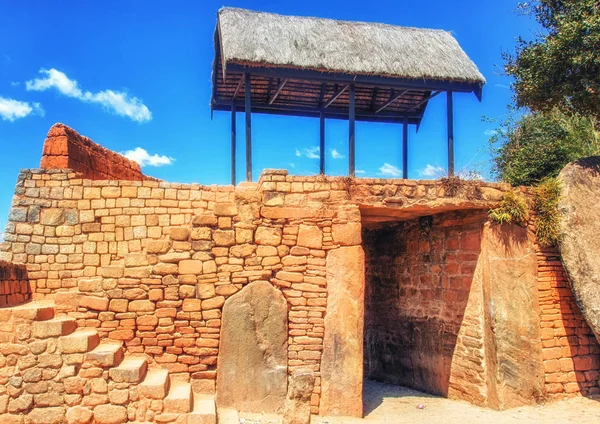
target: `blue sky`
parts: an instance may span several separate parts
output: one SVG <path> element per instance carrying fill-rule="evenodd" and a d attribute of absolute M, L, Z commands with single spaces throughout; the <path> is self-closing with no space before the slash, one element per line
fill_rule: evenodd
<path fill-rule="evenodd" d="M 228 184 L 230 178 L 229 147 L 230 115 L 216 111 L 212 120 L 209 109 L 214 30 L 217 10 L 225 5 L 279 13 L 378 22 L 400 25 L 450 30 L 487 79 L 482 104 L 473 95 L 455 94 L 455 138 L 457 170 L 477 170 L 487 176 L 489 171 L 487 141 L 494 125 L 482 121 L 482 115 L 501 119 L 511 98 L 509 78 L 500 75 L 501 51 L 513 51 L 516 36 L 530 37 L 536 23 L 514 13 L 518 1 L 464 0 L 386 1 L 306 0 L 301 2 L 233 0 L 171 1 L 0 1 L 0 208 L 0 229 L 4 225 L 19 169 L 38 167 L 45 135 L 53 123 L 62 122 L 104 146 L 118 152 L 135 151 L 134 156 L 143 162 L 144 173 L 169 181 L 209 184 Z M 318 174 L 318 160 L 311 154 L 318 143 L 318 119 L 254 115 L 253 120 L 253 140 L 254 176 L 258 177 L 262 168 L 287 168 L 292 174 Z M 357 123 L 356 167 L 361 176 L 396 176 L 401 165 L 401 126 L 388 124 Z M 431 178 L 446 164 L 445 96 L 431 100 L 419 133 L 410 132 L 409 178 Z M 347 121 L 328 121 L 326 173 L 344 176 L 347 172 Z M 239 117 L 238 179 L 244 175 L 243 120 Z"/>

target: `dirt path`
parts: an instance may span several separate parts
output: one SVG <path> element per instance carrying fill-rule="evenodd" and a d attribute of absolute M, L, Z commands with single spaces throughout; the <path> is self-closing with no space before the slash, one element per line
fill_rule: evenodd
<path fill-rule="evenodd" d="M 543 405 L 517 408 L 504 411 L 497 411 L 477 407 L 465 402 L 455 401 L 432 396 L 413 390 L 369 381 L 366 385 L 364 398 L 365 410 L 365 419 L 339 419 L 316 417 L 312 420 L 312 424 L 352 424 L 387 423 L 434 424 L 438 423 L 461 424 L 477 424 L 488 423 L 492 424 L 541 423 L 564 424 L 570 423 L 585 424 L 600 424 L 600 399 L 576 398 Z M 418 408 L 419 403 L 423 405 L 423 409 Z"/>
<path fill-rule="evenodd" d="M 369 424 L 373 423 L 418 424 L 534 424 L 600 424 L 600 399 L 578 398 L 541 405 L 516 408 L 504 411 L 498 411 L 477 407 L 465 402 L 455 401 L 429 395 L 410 389 L 369 381 L 365 384 L 364 405 L 365 419 L 345 418 L 313 417 L 312 424 Z M 281 417 L 239 414 L 241 424 L 281 424 Z M 423 405 L 423 409 L 419 409 L 417 405 Z"/>

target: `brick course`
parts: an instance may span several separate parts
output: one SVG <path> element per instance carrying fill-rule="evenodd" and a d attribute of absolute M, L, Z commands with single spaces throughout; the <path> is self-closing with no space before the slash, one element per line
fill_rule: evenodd
<path fill-rule="evenodd" d="M 560 254 L 556 248 L 542 248 L 538 246 L 538 291 L 540 310 L 540 320 L 544 369 L 545 389 L 547 397 L 553 399 L 581 395 L 586 396 L 600 394 L 600 347 L 593 333 L 581 313 L 573 295 L 566 272 L 560 260 Z"/>
<path fill-rule="evenodd" d="M 15 306 L 30 300 L 31 296 L 31 290 L 25 265 L 21 264 L 15 264 L 0 260 L 0 307 Z"/>
<path fill-rule="evenodd" d="M 41 165 L 41 169 L 71 169 L 81 174 L 83 178 L 95 180 L 129 180 L 140 181 L 153 178 L 143 175 L 139 164 L 126 158 L 121 155 L 104 148 L 86 137 L 82 136 L 68 126 L 58 123 L 51 128 L 44 143 Z"/>

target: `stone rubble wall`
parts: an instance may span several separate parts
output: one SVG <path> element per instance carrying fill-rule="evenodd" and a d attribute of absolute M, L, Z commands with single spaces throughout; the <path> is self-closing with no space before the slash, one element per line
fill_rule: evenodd
<path fill-rule="evenodd" d="M 264 207 L 262 195 L 255 184 L 237 187 L 206 187 L 148 181 L 94 181 L 81 178 L 74 172 L 28 170 L 20 175 L 1 258 L 26 264 L 35 299 L 46 298 L 55 300 L 58 311 L 77 319 L 78 327 L 95 327 L 102 337 L 124 341 L 128 353 L 147 354 L 153 363 L 167 369 L 170 373 L 188 376 L 200 391 L 214 391 L 221 324 L 221 310 L 227 299 L 251 281 L 267 281 L 282 291 L 289 305 L 288 371 L 307 367 L 315 371 L 316 381 L 311 403 L 313 414 L 319 411 L 321 383 L 319 375 L 327 300 L 326 257 L 329 250 L 360 244 L 360 214 L 356 205 L 328 207 L 321 201 L 310 203 L 314 207 L 292 208 Z M 266 183 L 286 178 L 284 174 L 262 176 Z M 310 197 L 315 183 L 307 182 L 305 196 Z M 328 182 L 326 190 L 336 187 L 334 182 Z M 293 185 L 303 184 L 301 177 Z"/>
<path fill-rule="evenodd" d="M 578 395 L 600 395 L 600 347 L 590 327 L 584 318 L 575 299 L 565 271 L 560 259 L 560 254 L 556 248 L 542 248 L 538 246 L 538 291 L 541 321 L 542 348 L 544 363 L 545 392 L 548 398 L 555 399 Z"/>
<path fill-rule="evenodd" d="M 126 158 L 119 154 L 104 148 L 86 137 L 80 135 L 69 127 L 63 124 L 55 124 L 50 130 L 44 143 L 41 165 L 41 169 L 70 169 L 81 174 L 83 178 L 95 180 L 132 180 L 139 181 L 153 179 L 142 174 L 139 164 Z"/>
<path fill-rule="evenodd" d="M 31 297 L 31 290 L 28 279 L 26 267 L 21 264 L 15 264 L 0 260 L 0 307 L 15 306 L 28 301 Z"/>

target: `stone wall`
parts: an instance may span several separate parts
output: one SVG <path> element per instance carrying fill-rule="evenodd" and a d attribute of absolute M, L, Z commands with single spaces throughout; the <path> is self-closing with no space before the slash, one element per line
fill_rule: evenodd
<path fill-rule="evenodd" d="M 585 396 L 600 394 L 600 347 L 592 331 L 582 315 L 573 295 L 566 273 L 560 260 L 560 254 L 556 248 L 538 248 L 538 283 L 542 348 L 544 363 L 545 392 L 548 398 L 559 398 L 581 394 Z"/>
<path fill-rule="evenodd" d="M 465 395 L 484 403 L 481 392 L 485 392 L 485 378 L 483 346 L 483 316 L 465 316 L 475 271 L 481 248 L 482 227 L 487 220 L 485 213 L 451 213 L 404 222 L 364 232 L 364 243 L 366 251 L 366 316 L 365 371 L 370 378 L 411 387 L 447 397 L 450 385 L 463 388 Z M 460 331 L 464 324 L 466 333 L 460 340 L 469 350 L 457 345 Z"/>
<path fill-rule="evenodd" d="M 33 319 L 31 309 L 2 311 L 12 321 L 1 327 L 0 366 L 0 409 L 6 392 L 11 413 L 38 408 L 62 408 L 62 403 L 99 402 L 108 395 L 91 390 L 81 401 L 69 396 L 35 399 L 41 386 L 34 380 L 23 400 L 8 374 L 31 368 L 31 377 L 52 380 L 44 389 L 62 394 L 64 378 L 94 378 L 85 366 L 78 370 L 47 340 L 45 329 L 55 334 L 55 325 L 85 337 L 90 328 L 99 340 L 123 342 L 127 355 L 143 355 L 152 369 L 167 369 L 171 379 L 191 381 L 195 392 L 212 393 L 219 388 L 218 361 L 234 361 L 240 371 L 286 367 L 288 376 L 309 368 L 316 378 L 310 402 L 311 413 L 362 416 L 363 353 L 366 375 L 499 409 L 530 403 L 542 398 L 545 377 L 547 391 L 557 387 L 552 380 L 566 377 L 543 371 L 543 356 L 555 353 L 547 336 L 544 298 L 536 276 L 538 270 L 531 231 L 515 226 L 494 226 L 487 223 L 486 213 L 508 189 L 506 185 L 452 180 L 422 181 L 291 176 L 280 170 L 265 170 L 258 183 L 219 187 L 160 182 L 143 176 L 136 165 L 103 149 L 61 124 L 51 129 L 44 151 L 43 167 L 60 169 L 25 170 L 19 175 L 0 258 L 24 270 L 34 301 L 50 301 L 57 320 L 40 325 L 37 334 L 20 331 Z M 580 393 L 594 393 L 596 347 L 578 332 L 577 357 L 572 358 Z M 275 357 L 271 364 L 237 363 L 238 329 L 255 328 L 254 336 L 269 355 L 257 351 L 253 358 Z M 554 343 L 574 345 L 574 335 L 555 332 Z M 257 291 L 278 300 L 279 309 L 256 298 Z M 244 393 L 258 396 L 262 391 L 252 389 L 253 376 L 247 375 Z M 282 399 L 269 399 L 270 410 L 281 408 Z M 561 307 L 564 311 L 566 292 L 561 288 Z M 235 399 L 222 391 L 216 399 Z M 569 353 L 561 347 L 560 364 Z M 245 314 L 230 312 L 240 304 Z M 8 362 L 25 364 L 18 371 Z M 52 354 L 52 364 L 40 358 Z M 230 325 L 222 314 L 229 309 Z M 223 376 L 221 390 L 229 390 Z M 128 412 L 142 418 L 145 412 Z"/>
<path fill-rule="evenodd" d="M 26 266 L 22 265 L 18 265 L 0 260 L 0 307 L 13 306 L 18 305 L 31 299 L 31 290 L 28 279 Z"/>
<path fill-rule="evenodd" d="M 95 143 L 87 137 L 82 136 L 68 126 L 61 124 L 55 124 L 50 130 L 44 143 L 41 165 L 41 169 L 69 169 L 79 173 L 85 178 L 95 180 L 140 180 L 151 179 L 142 174 L 139 164 L 105 148 Z"/>
<path fill-rule="evenodd" d="M 157 365 L 191 380 L 200 391 L 214 391 L 221 325 L 221 311 L 228 298 L 252 281 L 267 281 L 281 291 L 289 306 L 288 371 L 309 367 L 317 377 L 311 402 L 313 414 L 319 412 L 321 385 L 320 368 L 327 300 L 327 253 L 340 247 L 360 245 L 360 214 L 356 205 L 327 207 L 320 201 L 321 207 L 285 208 L 263 206 L 264 199 L 256 184 L 226 187 L 171 184 L 153 181 L 94 181 L 80 178 L 79 174 L 67 171 L 43 171 L 29 170 L 20 175 L 1 256 L 5 259 L 26 264 L 34 298 L 54 299 L 58 311 L 76 319 L 78 327 L 95 327 L 103 338 L 123 340 L 128 353 L 148 355 L 152 365 Z M 264 184 L 286 177 L 282 172 L 263 176 Z M 303 196 L 311 196 L 314 183 L 307 183 Z M 300 178 L 295 183 L 304 184 Z"/>

